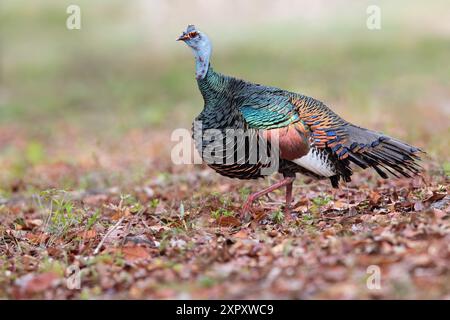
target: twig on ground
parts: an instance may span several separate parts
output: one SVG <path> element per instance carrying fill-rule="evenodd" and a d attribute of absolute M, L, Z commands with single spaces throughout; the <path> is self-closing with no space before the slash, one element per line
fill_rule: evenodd
<path fill-rule="evenodd" d="M 122 241 L 122 245 L 124 245 L 126 242 L 127 237 L 129 233 L 131 227 L 131 223 L 132 225 L 133 221 L 138 220 L 141 216 L 147 209 L 146 207 L 138 211 L 128 223 L 125 228 L 124 236 Z"/>
<path fill-rule="evenodd" d="M 102 246 L 105 241 L 114 230 L 118 228 L 121 223 L 122 223 L 125 218 L 125 216 L 122 216 L 114 226 L 108 230 L 108 231 L 102 239 L 98 245 L 95 249 L 93 253 L 93 255 L 97 255 L 100 250 Z"/>

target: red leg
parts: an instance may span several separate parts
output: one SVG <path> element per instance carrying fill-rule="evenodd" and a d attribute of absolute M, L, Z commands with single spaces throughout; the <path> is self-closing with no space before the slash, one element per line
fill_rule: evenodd
<path fill-rule="evenodd" d="M 272 185 L 267 188 L 255 193 L 251 194 L 248 198 L 246 202 L 243 207 L 242 214 L 241 214 L 243 217 L 248 213 L 252 210 L 251 209 L 253 202 L 262 196 L 263 196 L 273 191 L 283 187 L 287 185 L 287 189 L 286 200 L 288 200 L 288 193 L 290 199 L 292 198 L 292 186 L 293 182 L 295 179 L 295 177 L 285 177 L 285 178 L 278 182 Z M 289 200 L 289 205 L 291 201 L 292 200 Z"/>
<path fill-rule="evenodd" d="M 291 208 L 292 197 L 293 181 L 286 185 L 286 202 L 284 210 L 285 214 L 290 214 Z"/>

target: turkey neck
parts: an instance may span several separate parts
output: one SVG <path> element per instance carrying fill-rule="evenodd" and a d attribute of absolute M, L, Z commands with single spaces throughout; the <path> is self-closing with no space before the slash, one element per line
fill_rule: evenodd
<path fill-rule="evenodd" d="M 228 77 L 214 71 L 210 64 L 208 70 L 204 78 L 197 79 L 198 86 L 200 91 L 202 95 L 206 106 L 212 103 L 215 103 L 218 97 L 220 97 L 223 93 L 228 81 L 227 80 Z"/>
<path fill-rule="evenodd" d="M 232 78 L 216 72 L 209 66 L 206 76 L 202 79 L 197 79 L 198 86 L 204 101 L 204 108 L 198 119 L 203 121 L 204 128 L 214 128 L 218 129 L 231 128 L 243 128 L 243 119 L 241 114 L 238 109 L 237 105 L 233 101 L 233 97 L 230 88 L 236 80 Z"/>

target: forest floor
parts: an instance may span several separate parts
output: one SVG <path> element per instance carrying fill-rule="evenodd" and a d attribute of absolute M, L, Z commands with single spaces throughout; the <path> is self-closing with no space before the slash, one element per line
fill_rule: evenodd
<path fill-rule="evenodd" d="M 20 172 L 20 178 L 11 178 L 8 185 L 3 186 L 0 202 L 0 298 L 90 299 L 121 298 L 129 299 L 213 298 L 261 298 L 265 299 L 296 298 L 344 299 L 351 298 L 450 298 L 450 198 L 448 194 L 448 175 L 426 155 L 423 178 L 382 180 L 369 171 L 355 173 L 352 183 L 334 191 L 328 183 L 299 178 L 294 186 L 295 207 L 290 218 L 280 212 L 285 191 L 272 193 L 269 198 L 263 198 L 256 207 L 257 217 L 249 222 L 242 222 L 237 217 L 243 202 L 249 193 L 269 184 L 268 180 L 246 182 L 221 177 L 203 165 L 173 165 L 170 160 L 169 132 L 132 131 L 109 146 L 78 146 L 76 134 L 67 130 L 64 140 L 55 140 L 45 156 L 55 160 L 42 162 L 43 152 L 38 144 L 28 144 L 16 128 L 3 129 L 2 136 L 23 151 L 23 164 L 11 164 L 9 170 Z M 72 155 L 65 161 L 61 155 Z"/>

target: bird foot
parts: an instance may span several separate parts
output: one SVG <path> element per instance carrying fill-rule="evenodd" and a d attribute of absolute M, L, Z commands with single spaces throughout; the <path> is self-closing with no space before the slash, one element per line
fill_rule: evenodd
<path fill-rule="evenodd" d="M 282 187 L 285 186 L 287 187 L 286 203 L 289 204 L 291 203 L 292 189 L 292 184 L 295 178 L 296 177 L 286 177 L 279 182 L 272 185 L 258 192 L 251 194 L 247 199 L 245 203 L 241 212 L 240 217 L 245 220 L 250 212 L 253 219 L 255 216 L 252 210 L 252 206 L 256 199 Z M 290 205 L 288 207 L 290 210 Z"/>
<path fill-rule="evenodd" d="M 240 218 L 244 220 L 247 220 L 249 217 L 253 218 L 253 212 L 252 208 L 253 202 L 257 199 L 252 195 L 250 195 L 244 205 L 240 213 Z"/>
<path fill-rule="evenodd" d="M 283 209 L 284 216 L 286 221 L 291 221 L 292 219 L 292 207 L 290 206 L 285 206 Z"/>
<path fill-rule="evenodd" d="M 290 215 L 292 211 L 292 209 L 289 205 L 288 207 L 284 207 L 283 209 L 283 213 L 286 215 Z"/>

